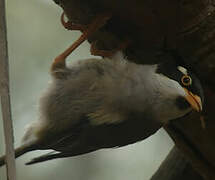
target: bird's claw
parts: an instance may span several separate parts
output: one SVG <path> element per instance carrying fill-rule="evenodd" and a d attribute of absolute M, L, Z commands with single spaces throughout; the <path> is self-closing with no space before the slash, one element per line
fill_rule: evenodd
<path fill-rule="evenodd" d="M 57 57 L 54 64 L 56 64 L 61 61 L 65 61 L 63 60 L 79 45 L 80 45 L 83 40 L 83 39 L 87 39 L 90 36 L 100 28 L 104 26 L 105 24 L 112 16 L 110 13 L 106 13 L 98 15 L 93 21 L 91 24 L 87 25 L 75 24 L 72 22 L 68 20 L 66 23 L 65 18 L 65 13 L 63 12 L 61 16 L 61 22 L 64 27 L 69 30 L 79 30 L 83 33 L 82 36 L 82 41 L 80 41 L 80 39 L 73 44 L 74 49 L 73 47 L 70 51 L 68 50 L 65 51 L 70 52 L 65 54 L 66 53 L 61 54 L 58 58 Z M 96 45 L 96 41 L 94 42 L 92 42 L 90 52 L 91 50 L 91 54 L 96 56 L 111 57 L 118 51 L 123 50 L 130 44 L 130 40 L 126 40 L 121 43 L 120 43 L 118 47 L 112 50 L 105 50 L 97 49 Z M 52 66 L 55 67 L 55 66 L 56 65 Z"/>
<path fill-rule="evenodd" d="M 63 12 L 61 16 L 61 23 L 64 27 L 65 28 L 68 30 L 79 30 L 83 32 L 87 27 L 85 26 L 87 25 L 76 24 L 68 20 L 66 23 L 65 18 L 65 13 Z"/>

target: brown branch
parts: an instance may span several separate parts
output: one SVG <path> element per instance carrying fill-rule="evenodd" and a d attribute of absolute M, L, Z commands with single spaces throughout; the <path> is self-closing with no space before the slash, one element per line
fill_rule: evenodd
<path fill-rule="evenodd" d="M 176 145 L 171 151 L 154 175 L 152 177 L 150 180 L 192 180 L 203 180 L 203 178 L 195 171 L 193 169 L 187 159 L 181 153 L 177 148 Z"/>
<path fill-rule="evenodd" d="M 175 126 L 171 124 L 167 127 L 165 127 L 165 130 L 169 133 L 171 137 L 175 142 L 178 148 L 183 151 L 186 155 L 186 159 L 192 164 L 194 169 L 199 171 L 204 178 L 208 180 L 210 180 L 214 179 L 215 175 L 213 168 L 214 170 L 214 168 L 207 159 L 205 159 L 201 152 L 198 149 L 180 130 L 176 128 L 177 125 Z"/>
<path fill-rule="evenodd" d="M 8 59 L 7 38 L 6 26 L 5 7 L 5 2 L 4 0 L 0 0 L 0 87 L 1 103 L 3 120 L 5 137 L 6 149 L 6 154 L 7 174 L 7 179 L 10 180 L 16 180 L 15 157 L 14 153 L 13 140 L 13 132 L 11 116 L 10 96 L 9 89 L 9 76 Z"/>

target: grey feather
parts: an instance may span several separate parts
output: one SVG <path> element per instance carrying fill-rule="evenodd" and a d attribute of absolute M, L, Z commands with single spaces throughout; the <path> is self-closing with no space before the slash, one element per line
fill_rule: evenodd
<path fill-rule="evenodd" d="M 170 120 L 183 116 L 192 110 L 191 108 L 181 109 L 176 105 L 176 99 L 180 96 L 184 96 L 184 90 L 178 82 L 167 77 L 157 72 L 158 65 L 140 65 L 127 61 L 121 56 L 116 56 L 110 59 L 89 59 L 76 61 L 66 68 L 56 70 L 58 75 L 53 77 L 53 79 L 40 101 L 40 117 L 38 121 L 31 124 L 25 134 L 22 148 L 31 145 L 31 150 L 40 149 L 52 149 L 61 152 L 54 154 L 50 154 L 34 159 L 31 163 L 38 162 L 55 158 L 79 155 L 103 148 L 107 148 L 124 146 L 144 139 L 155 133 L 162 125 Z M 25 148 L 21 152 L 26 152 Z"/>

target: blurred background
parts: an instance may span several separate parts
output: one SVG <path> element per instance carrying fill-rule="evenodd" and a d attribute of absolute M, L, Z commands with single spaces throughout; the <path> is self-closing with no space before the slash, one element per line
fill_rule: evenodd
<path fill-rule="evenodd" d="M 24 132 L 26 124 L 38 119 L 38 101 L 41 94 L 46 88 L 50 79 L 49 70 L 52 60 L 75 40 L 80 34 L 80 32 L 73 32 L 65 30 L 60 23 L 60 16 L 62 12 L 61 8 L 56 5 L 52 0 L 6 0 L 9 55 L 12 111 L 14 128 L 15 146 L 20 145 L 21 138 Z M 148 180 L 157 169 L 168 153 L 173 146 L 173 143 L 164 130 L 159 130 L 156 134 L 144 141 L 118 149 L 110 149 L 102 150 L 82 156 L 64 159 L 50 161 L 30 166 L 25 166 L 24 163 L 34 157 L 45 152 L 31 152 L 16 160 L 18 180 L 50 180 L 48 179 L 56 180 L 60 179 L 65 180 L 71 179 L 76 180 L 125 180 Z M 89 49 L 90 45 L 86 42 L 73 53 L 68 59 L 71 61 L 90 57 Z M 4 154 L 4 140 L 2 120 L 0 116 L 0 155 Z M 0 180 L 6 180 L 5 166 L 0 169 Z"/>

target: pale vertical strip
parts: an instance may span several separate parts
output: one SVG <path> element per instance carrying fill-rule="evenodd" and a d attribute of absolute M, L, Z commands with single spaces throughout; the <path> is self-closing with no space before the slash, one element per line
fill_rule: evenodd
<path fill-rule="evenodd" d="M 7 173 L 7 179 L 10 180 L 16 180 L 16 176 L 15 159 L 13 143 L 14 142 L 13 137 L 13 131 L 11 113 L 10 99 L 9 86 L 9 74 L 8 59 L 7 38 L 6 24 L 5 5 L 5 0 L 0 0 L 0 89 L 1 101 L 2 113 L 4 129 L 5 136 L 6 150 Z"/>

